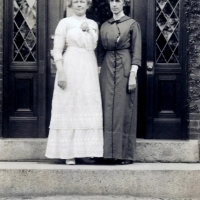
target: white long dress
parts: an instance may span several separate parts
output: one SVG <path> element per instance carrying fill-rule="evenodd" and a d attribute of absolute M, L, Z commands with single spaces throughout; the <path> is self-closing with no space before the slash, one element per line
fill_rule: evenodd
<path fill-rule="evenodd" d="M 103 141 L 102 118 L 102 107 L 99 82 L 97 62 L 94 50 L 96 48 L 98 37 L 98 28 L 96 22 L 85 17 L 70 16 L 72 17 L 62 19 L 59 23 L 55 31 L 54 48 L 53 52 L 55 61 L 62 59 L 66 81 L 66 87 L 63 91 L 57 84 L 57 75 L 55 81 L 52 105 L 50 128 L 45 157 L 50 158 L 58 158 L 65 159 L 87 157 L 103 157 Z M 87 22 L 90 27 L 90 32 L 84 32 L 80 27 L 83 22 Z M 67 46 L 65 53 L 63 55 L 63 49 Z"/>

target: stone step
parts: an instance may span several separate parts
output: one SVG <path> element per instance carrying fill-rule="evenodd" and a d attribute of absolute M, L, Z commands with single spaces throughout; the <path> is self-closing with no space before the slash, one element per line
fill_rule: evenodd
<path fill-rule="evenodd" d="M 122 166 L 90 165 L 82 165 L 68 166 L 64 164 L 28 162 L 0 162 L 0 197 L 34 196 L 69 195 L 91 196 L 94 195 L 113 195 L 117 196 L 124 195 L 133 196 L 143 198 L 166 198 L 170 199 L 177 198 L 200 198 L 200 191 L 199 187 L 200 183 L 200 164 L 166 163 L 135 163 L 131 165 Z"/>
<path fill-rule="evenodd" d="M 162 162 L 191 163 L 199 162 L 199 147 L 198 140 L 178 141 L 180 140 L 149 140 L 137 139 L 136 156 L 136 162 Z M 0 139 L 0 152 L 2 152 L 0 155 L 0 161 L 34 161 L 45 160 L 45 151 L 46 147 L 47 139 Z"/>
<path fill-rule="evenodd" d="M 9 197 L 5 199 L 6 198 L 0 198 L 0 200 L 199 200 L 199 197 L 198 199 L 196 198 L 172 198 L 174 199 L 170 198 L 144 198 L 129 196 L 110 196 L 95 196 L 97 195 L 91 196 L 80 196 L 69 195 L 65 196 L 47 196 L 37 197 L 33 196 L 23 197 Z"/>

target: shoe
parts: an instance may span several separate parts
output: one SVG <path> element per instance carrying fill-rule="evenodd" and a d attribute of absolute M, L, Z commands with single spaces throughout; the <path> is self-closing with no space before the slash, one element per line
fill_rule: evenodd
<path fill-rule="evenodd" d="M 66 159 L 66 164 L 69 165 L 75 165 L 75 159 L 74 158 L 72 159 Z"/>
<path fill-rule="evenodd" d="M 89 165 L 96 164 L 96 162 L 95 158 L 91 158 L 87 157 L 88 158 L 78 158 L 76 159 L 77 163 L 78 164 L 85 165 Z"/>
<path fill-rule="evenodd" d="M 107 165 L 116 165 L 120 164 L 120 160 L 119 159 L 115 159 L 111 158 L 112 159 L 108 158 L 110 159 L 107 158 L 104 158 L 104 164 Z"/>
<path fill-rule="evenodd" d="M 118 164 L 123 165 L 133 164 L 133 161 L 131 160 L 120 160 L 122 161 Z"/>

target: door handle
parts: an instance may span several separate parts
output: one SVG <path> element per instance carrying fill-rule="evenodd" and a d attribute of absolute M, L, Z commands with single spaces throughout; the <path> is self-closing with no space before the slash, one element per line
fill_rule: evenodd
<path fill-rule="evenodd" d="M 147 61 L 147 73 L 149 74 L 153 74 L 154 72 L 154 62 L 152 61 Z"/>

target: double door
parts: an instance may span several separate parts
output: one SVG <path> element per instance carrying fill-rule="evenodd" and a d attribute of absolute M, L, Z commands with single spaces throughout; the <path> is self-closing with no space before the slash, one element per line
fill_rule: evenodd
<path fill-rule="evenodd" d="M 53 47 L 54 31 L 59 20 L 64 17 L 71 15 L 71 10 L 66 8 L 66 0 L 4 0 L 5 15 L 4 26 L 5 30 L 4 51 L 4 106 L 3 104 L 4 112 L 3 137 L 14 138 L 38 138 L 47 137 L 51 111 L 51 104 L 55 75 L 56 71 L 54 63 L 50 56 L 50 52 Z M 187 98 L 186 69 L 185 42 L 183 0 L 132 0 L 126 9 L 126 13 L 130 15 L 139 22 L 141 26 L 143 42 L 142 43 L 142 66 L 138 73 L 139 96 L 138 103 L 138 138 L 161 139 L 187 139 L 186 126 L 186 96 Z M 101 0 L 102 1 L 93 0 L 93 7 L 88 11 L 87 16 L 95 20 L 100 24 L 105 20 L 110 17 L 107 1 Z"/>

